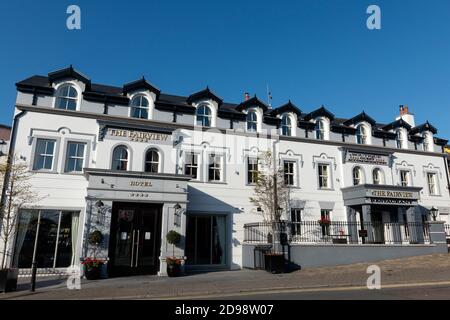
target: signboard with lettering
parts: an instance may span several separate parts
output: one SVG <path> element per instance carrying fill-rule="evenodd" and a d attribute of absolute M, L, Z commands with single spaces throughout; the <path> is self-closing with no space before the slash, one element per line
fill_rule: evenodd
<path fill-rule="evenodd" d="M 379 165 L 389 165 L 389 157 L 388 155 L 376 154 L 357 152 L 351 151 L 347 151 L 345 155 L 345 162 L 359 163 L 363 163 Z"/>
<path fill-rule="evenodd" d="M 107 136 L 111 138 L 121 138 L 136 142 L 151 142 L 170 143 L 171 139 L 171 135 L 162 133 L 154 132 L 139 131 L 123 129 L 109 128 L 108 127 Z"/>

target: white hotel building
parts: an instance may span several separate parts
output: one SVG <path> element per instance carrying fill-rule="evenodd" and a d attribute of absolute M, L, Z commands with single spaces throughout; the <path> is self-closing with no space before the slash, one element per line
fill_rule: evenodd
<path fill-rule="evenodd" d="M 33 175 L 32 184 L 42 198 L 33 208 L 21 209 L 17 235 L 12 244 L 14 251 L 10 263 L 24 271 L 30 270 L 33 254 L 40 272 L 59 271 L 80 263 L 80 259 L 93 254 L 86 241 L 88 233 L 99 229 L 106 238 L 97 257 L 108 258 L 107 271 L 109 276 L 142 273 L 165 273 L 165 256 L 171 255 L 172 247 L 166 243 L 165 234 L 170 230 L 176 230 L 184 236 L 176 254 L 186 257 L 186 269 L 237 269 L 244 265 L 244 224 L 262 222 L 260 211 L 248 200 L 253 194 L 253 172 L 258 169 L 258 155 L 264 150 L 273 150 L 285 170 L 285 180 L 289 187 L 289 203 L 283 207 L 283 218 L 295 222 L 314 221 L 326 216 L 330 221 L 395 223 L 430 221 L 429 210 L 432 206 L 439 210 L 439 219 L 450 223 L 449 172 L 443 148 L 447 141 L 436 137 L 437 129 L 427 122 L 417 125 L 406 107 L 401 107 L 401 115 L 388 124 L 381 124 L 364 112 L 350 119 L 338 118 L 323 106 L 311 112 L 297 107 L 291 102 L 277 108 L 271 108 L 255 96 L 237 104 L 225 102 L 207 88 L 188 97 L 165 94 L 143 78 L 120 87 L 97 84 L 71 67 L 42 76 L 33 76 L 16 84 L 18 90 L 10 151 L 29 163 Z M 373 236 L 383 243 L 385 228 Z"/>

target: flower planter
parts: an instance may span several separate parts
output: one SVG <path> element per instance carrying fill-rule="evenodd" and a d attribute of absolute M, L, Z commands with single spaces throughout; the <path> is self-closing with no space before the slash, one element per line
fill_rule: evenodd
<path fill-rule="evenodd" d="M 170 277 L 177 277 L 181 276 L 181 265 L 179 264 L 167 264 L 167 275 Z"/>
<path fill-rule="evenodd" d="M 101 269 L 101 267 L 85 267 L 85 275 L 86 279 L 91 280 L 96 280 L 100 279 Z"/>
<path fill-rule="evenodd" d="M 17 269 L 3 269 L 1 270 L 0 271 L 0 292 L 8 292 L 15 291 L 17 288 L 18 272 L 20 271 Z"/>
<path fill-rule="evenodd" d="M 283 254 L 267 254 L 266 253 L 264 263 L 265 261 L 265 270 L 271 273 L 281 273 L 285 272 L 285 259 Z"/>
<path fill-rule="evenodd" d="M 332 241 L 333 244 L 347 244 L 347 239 L 345 238 L 333 238 Z"/>

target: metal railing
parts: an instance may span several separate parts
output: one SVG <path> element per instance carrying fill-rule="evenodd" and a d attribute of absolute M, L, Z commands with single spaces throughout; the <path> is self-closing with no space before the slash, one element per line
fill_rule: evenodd
<path fill-rule="evenodd" d="M 444 227 L 446 235 L 447 243 L 448 244 L 450 245 L 450 224 L 445 224 Z"/>
<path fill-rule="evenodd" d="M 333 221 L 328 224 L 322 224 L 317 221 L 307 221 L 297 222 L 283 221 L 281 222 L 270 222 L 252 223 L 244 225 L 244 242 L 249 243 L 272 243 L 273 239 L 273 234 L 279 231 L 286 232 L 290 243 L 312 243 L 349 244 L 428 244 L 430 241 L 428 224 L 420 222 L 387 223 L 377 222 L 366 222 L 362 223 L 358 222 Z"/>

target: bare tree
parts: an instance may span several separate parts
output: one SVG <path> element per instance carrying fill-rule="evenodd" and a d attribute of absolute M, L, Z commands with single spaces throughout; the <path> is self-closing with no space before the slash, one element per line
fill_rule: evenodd
<path fill-rule="evenodd" d="M 254 188 L 254 196 L 250 197 L 250 202 L 262 209 L 261 212 L 265 221 L 272 222 L 277 222 L 281 220 L 281 213 L 288 200 L 288 195 L 289 191 L 284 181 L 284 169 L 279 165 L 277 160 L 273 158 L 273 153 L 270 151 L 265 151 L 260 154 L 258 158 L 258 167 L 256 181 Z"/>
<path fill-rule="evenodd" d="M 6 184 L 5 193 L 2 204 L 0 208 L 1 225 L 0 234 L 0 238 L 2 241 L 2 246 L 0 246 L 0 254 L 2 257 L 0 269 L 6 268 L 7 258 L 12 255 L 12 250 L 9 250 L 10 243 L 14 237 L 17 231 L 17 223 L 20 209 L 25 206 L 31 207 L 33 203 L 39 201 L 38 194 L 34 192 L 30 181 L 32 174 L 29 170 L 28 163 L 19 159 L 15 154 L 11 160 L 0 164 L 0 176 L 2 187 Z"/>

